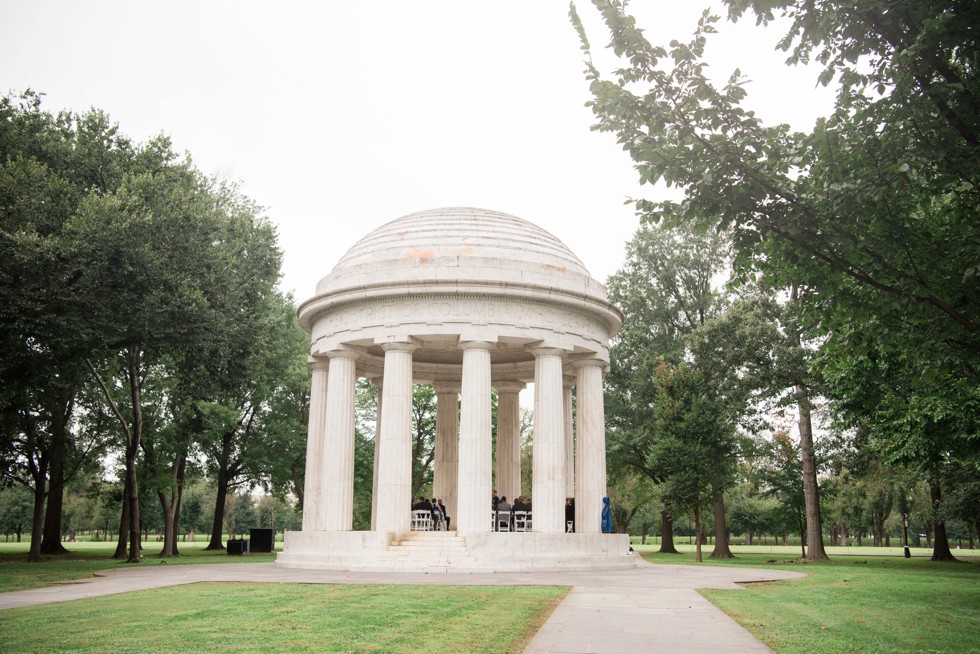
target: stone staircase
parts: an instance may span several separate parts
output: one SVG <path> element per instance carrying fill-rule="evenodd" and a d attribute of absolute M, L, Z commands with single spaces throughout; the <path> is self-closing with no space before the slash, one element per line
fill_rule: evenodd
<path fill-rule="evenodd" d="M 353 570 L 364 571 L 463 572 L 485 572 L 486 568 L 469 555 L 466 544 L 466 539 L 453 531 L 433 531 L 431 532 L 408 532 L 398 534 L 385 551 L 376 561 L 352 567 Z"/>

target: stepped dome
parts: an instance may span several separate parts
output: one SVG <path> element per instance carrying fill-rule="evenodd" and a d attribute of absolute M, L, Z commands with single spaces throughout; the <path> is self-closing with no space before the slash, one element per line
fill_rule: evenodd
<path fill-rule="evenodd" d="M 582 262 L 554 235 L 526 220 L 500 212 L 474 208 L 442 208 L 413 213 L 394 220 L 372 231 L 357 242 L 338 262 L 331 273 L 317 284 L 317 296 L 358 288 L 425 283 L 440 285 L 476 282 L 482 285 L 495 282 L 509 287 L 524 286 L 584 294 L 605 300 L 605 288 L 591 277 Z"/>

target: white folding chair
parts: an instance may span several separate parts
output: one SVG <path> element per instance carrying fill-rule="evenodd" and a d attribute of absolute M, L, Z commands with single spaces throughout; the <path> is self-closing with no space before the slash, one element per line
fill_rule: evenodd
<path fill-rule="evenodd" d="M 431 512 L 426 510 L 412 510 L 411 527 L 411 531 L 426 531 L 431 530 L 432 519 Z"/>
<path fill-rule="evenodd" d="M 527 532 L 527 511 L 519 510 L 514 512 L 513 532 Z"/>

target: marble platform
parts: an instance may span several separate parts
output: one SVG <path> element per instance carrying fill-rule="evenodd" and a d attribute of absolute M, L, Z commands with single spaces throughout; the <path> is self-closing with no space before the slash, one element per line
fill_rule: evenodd
<path fill-rule="evenodd" d="M 365 531 L 325 532 L 286 532 L 283 552 L 277 557 L 276 566 L 282 568 L 362 571 L 438 572 L 461 573 L 615 570 L 637 567 L 637 557 L 630 549 L 628 536 L 624 534 L 580 534 L 472 532 L 371 532 Z"/>

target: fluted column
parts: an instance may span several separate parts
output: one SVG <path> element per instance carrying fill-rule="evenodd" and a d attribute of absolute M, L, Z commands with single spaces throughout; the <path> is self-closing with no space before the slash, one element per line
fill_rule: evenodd
<path fill-rule="evenodd" d="M 574 497 L 575 491 L 574 433 L 572 383 L 568 381 L 563 384 L 564 434 L 564 452 L 565 456 L 564 465 L 565 488 L 564 493 L 566 497 Z"/>
<path fill-rule="evenodd" d="M 329 361 L 310 357 L 309 366 L 312 374 L 304 487 L 303 531 L 318 531 L 323 529 L 324 522 L 321 501 L 323 478 L 323 461 L 325 424 L 327 397 L 327 381 Z"/>
<path fill-rule="evenodd" d="M 382 399 L 383 382 L 381 378 L 372 380 L 378 390 L 375 423 L 374 457 L 373 462 L 372 493 L 371 522 L 371 531 L 377 531 L 377 510 L 380 456 Z"/>
<path fill-rule="evenodd" d="M 577 395 L 577 482 L 575 498 L 576 508 L 576 531 L 580 533 L 599 533 L 601 529 L 602 498 L 606 496 L 606 455 L 602 375 L 604 362 L 595 359 L 576 362 L 577 376 L 576 387 Z"/>
<path fill-rule="evenodd" d="M 460 422 L 458 486 L 457 529 L 462 532 L 490 532 L 491 486 L 492 431 L 491 404 L 491 343 L 480 341 L 460 342 L 463 351 Z"/>
<path fill-rule="evenodd" d="M 443 500 L 447 512 L 451 519 L 453 528 L 457 523 L 458 442 L 459 438 L 459 399 L 460 385 L 443 383 L 433 385 L 437 396 L 435 454 L 433 488 L 433 496 Z"/>
<path fill-rule="evenodd" d="M 533 531 L 545 533 L 561 533 L 565 532 L 564 507 L 564 418 L 561 350 L 552 348 L 539 348 L 532 350 L 535 358 L 535 401 L 532 476 Z"/>
<path fill-rule="evenodd" d="M 352 530 L 354 461 L 355 406 L 356 361 L 358 352 L 350 350 L 338 350 L 327 353 L 330 359 L 328 376 L 324 463 L 324 480 L 322 486 L 322 502 L 325 521 L 322 530 L 331 531 L 348 531 Z"/>
<path fill-rule="evenodd" d="M 521 493 L 520 419 L 519 393 L 526 385 L 519 382 L 496 383 L 498 397 L 497 418 L 496 479 L 495 487 L 501 496 L 506 496 L 511 503 Z"/>
<path fill-rule="evenodd" d="M 417 346 L 408 342 L 384 343 L 384 378 L 382 392 L 383 412 L 381 416 L 381 428 L 377 515 L 376 530 L 394 532 L 410 531 L 412 488 L 411 482 L 412 462 L 411 432 L 412 406 L 412 353 Z"/>

